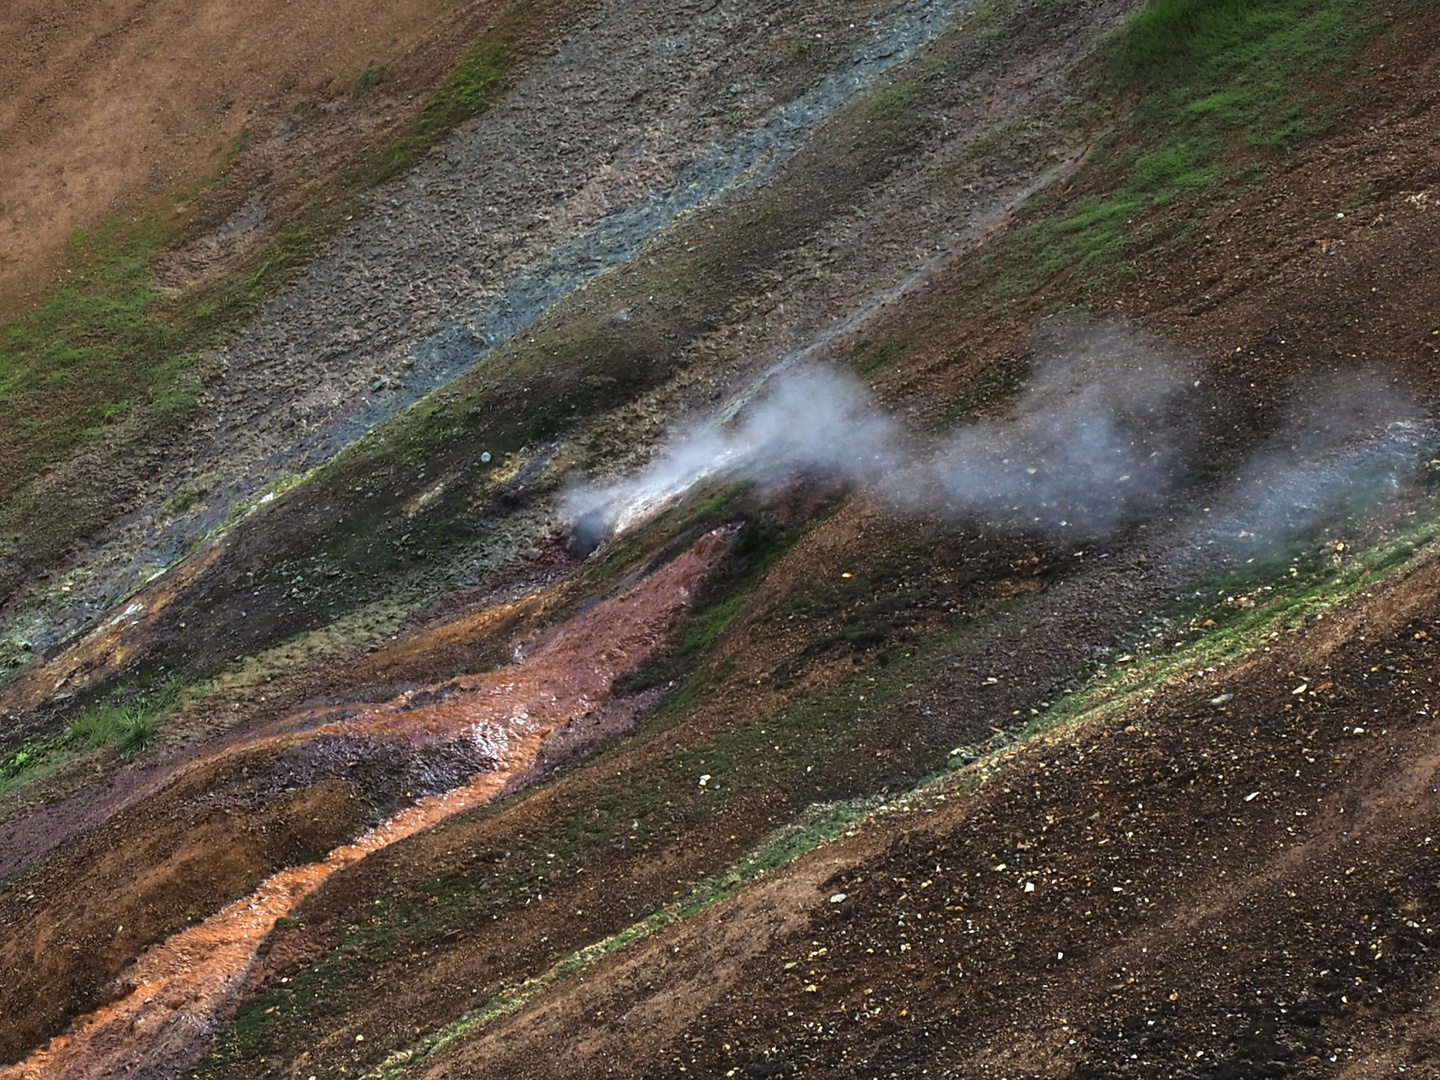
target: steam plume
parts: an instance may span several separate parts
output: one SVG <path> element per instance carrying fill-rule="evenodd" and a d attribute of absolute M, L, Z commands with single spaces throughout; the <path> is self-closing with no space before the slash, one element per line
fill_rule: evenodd
<path fill-rule="evenodd" d="M 1255 449 L 1219 497 L 1212 537 L 1239 551 L 1270 548 L 1296 538 L 1319 525 L 1361 511 L 1394 495 L 1435 442 L 1435 432 L 1414 402 L 1373 369 L 1326 375 L 1306 386 L 1293 386 L 1275 435 Z"/>
<path fill-rule="evenodd" d="M 975 421 L 936 439 L 907 431 L 880 407 L 867 387 L 849 372 L 823 366 L 779 374 L 732 424 L 713 419 L 669 443 L 647 468 L 614 483 L 573 489 L 562 508 L 576 550 L 586 554 L 612 534 L 678 498 L 699 482 L 739 480 L 774 486 L 803 473 L 843 480 L 902 509 L 1008 528 L 1080 537 L 1099 535 L 1153 513 L 1167 496 L 1191 480 L 1210 398 L 1188 370 L 1119 327 L 1100 327 L 1069 337 L 1054 359 L 1040 366 L 1007 419 Z M 1217 495 L 1222 511 L 1210 518 L 1212 533 L 1258 543 L 1283 540 L 1352 502 L 1358 493 L 1393 489 L 1429 435 L 1408 404 L 1372 376 L 1354 375 L 1305 395 L 1306 408 L 1294 407 L 1275 438 L 1252 457 L 1226 492 Z"/>

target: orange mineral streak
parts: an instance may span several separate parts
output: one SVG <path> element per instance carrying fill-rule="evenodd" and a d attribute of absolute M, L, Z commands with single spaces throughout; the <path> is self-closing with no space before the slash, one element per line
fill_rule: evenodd
<path fill-rule="evenodd" d="M 194 583 L 215 562 L 226 548 L 223 538 L 192 555 L 126 601 L 123 607 L 52 660 L 21 677 L 0 695 L 0 706 L 19 711 L 32 711 L 63 690 L 76 693 L 122 671 L 148 641 L 154 626 L 165 609 Z"/>
<path fill-rule="evenodd" d="M 477 640 L 526 618 L 533 618 L 542 615 L 556 590 L 545 589 L 512 602 L 489 606 L 480 612 L 463 615 L 420 630 L 382 648 L 355 667 L 355 678 L 364 680 L 377 679 L 404 674 L 407 665 L 422 663 L 427 659 Z"/>
<path fill-rule="evenodd" d="M 318 862 L 282 870 L 269 878 L 251 895 L 234 902 L 201 923 L 148 950 L 120 979 L 124 995 L 81 1018 L 24 1061 L 0 1070 L 0 1080 L 60 1080 L 124 1075 L 171 1076 L 190 1065 L 215 1029 L 217 1012 L 244 984 L 259 945 L 277 922 L 332 874 L 453 815 L 491 800 L 512 777 L 532 766 L 548 735 L 604 701 L 616 676 L 649 654 L 730 546 L 732 532 L 720 529 L 703 537 L 689 551 L 623 595 L 570 620 L 533 658 L 489 674 L 463 677 L 446 684 L 447 700 L 415 708 L 416 691 L 351 718 L 309 729 L 308 735 L 393 735 L 422 742 L 464 736 L 473 738 L 495 765 L 458 789 L 423 799 Z M 291 742 L 302 733 L 281 736 Z"/>

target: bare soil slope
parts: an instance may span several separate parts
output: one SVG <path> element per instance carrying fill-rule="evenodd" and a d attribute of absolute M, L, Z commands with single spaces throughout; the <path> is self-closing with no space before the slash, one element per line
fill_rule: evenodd
<path fill-rule="evenodd" d="M 1434 565 L 1394 590 L 1230 673 L 1187 687 L 1186 698 L 1049 738 L 1019 753 L 973 794 L 942 793 L 905 805 L 766 882 L 611 961 L 417 1070 L 423 1076 L 697 1076 L 1212 1077 L 1433 1075 L 1439 901 L 1434 872 L 1440 835 L 1440 733 L 1427 705 L 1434 694 Z M 1205 704 L 1206 694 L 1234 696 L 1220 707 Z"/>
<path fill-rule="evenodd" d="M 248 138 L 268 137 L 274 125 L 302 102 L 323 103 L 364 124 L 352 95 L 357 77 L 373 66 L 403 67 L 418 47 L 433 38 L 457 5 L 453 0 L 398 0 L 305 4 L 274 0 L 243 4 L 17 0 L 0 11 L 0 217 L 0 313 L 9 314 L 47 292 L 71 232 L 156 196 L 173 196 L 220 173 Z"/>
<path fill-rule="evenodd" d="M 127 763 L 113 745 L 60 763 L 3 797 L 0 842 L 0 1060 L 19 1063 L 74 1019 L 132 1005 L 138 1075 L 173 1076 L 142 1020 L 153 1008 L 195 1078 L 348 1076 L 909 1077 L 1219 1077 L 1436 1075 L 1440 730 L 1434 717 L 1440 554 L 1431 461 L 1395 504 L 1334 523 L 1253 564 L 1209 557 L 1212 499 L 1245 462 L 1285 459 L 1273 440 L 1368 370 L 1409 424 L 1440 409 L 1440 210 L 1440 37 L 1432 8 L 1387 12 L 1364 50 L 1302 89 L 1318 134 L 1278 148 L 1225 147 L 1247 169 L 1132 211 L 1120 262 L 1048 262 L 1024 238 L 1067 244 L 1157 137 L 1126 125 L 1133 100 L 1094 106 L 1097 32 L 1124 20 L 1125 4 L 992 5 L 972 11 L 824 118 L 786 129 L 785 103 L 824 94 L 830 68 L 852 73 L 938 11 L 937 5 L 700 4 L 668 10 L 654 65 L 685 94 L 645 96 L 645 9 L 616 0 L 593 18 L 542 24 L 555 40 L 520 57 L 513 95 L 389 187 L 239 344 L 206 359 L 213 414 L 131 476 L 133 506 L 83 562 L 132 566 L 125 530 L 175 543 L 204 530 L 167 502 L 182 481 L 263 491 L 308 427 L 374 411 L 384 425 L 111 609 L 100 605 L 0 691 L 8 760 L 39 754 L 94 709 L 145 702 L 155 679 L 187 684 L 153 751 Z M 922 438 L 978 416 L 1006 416 L 1029 372 L 1074 326 L 1188 362 L 1205 420 L 1195 480 L 1146 522 L 1084 540 L 906 512 L 822 477 L 703 488 L 579 559 L 552 510 L 572 469 L 620 474 L 767 369 L 811 359 L 846 363 Z M 146 1000 L 135 958 L 286 868 L 313 861 L 416 799 L 443 791 L 511 735 L 532 741 L 567 686 L 566 718 L 499 795 L 333 872 L 233 968 L 218 1008 Z M 663 202 L 748 139 L 765 148 L 740 178 L 657 227 L 611 270 L 564 291 L 519 332 L 408 412 L 375 403 L 415 388 L 411 342 L 482 341 L 450 308 L 534 274 L 559 283 L 575 267 L 548 254 Z M 697 550 L 715 555 L 640 626 L 606 613 L 676 577 Z M 411 713 L 469 726 L 444 754 L 417 751 L 401 720 Z M 624 73 L 597 85 L 600 26 L 627 36 Z M 299 410 L 306 379 L 329 371 L 346 393 Z M 525 130 L 536 153 L 516 161 L 493 149 Z M 465 698 L 479 686 L 506 708 L 500 720 Z M 74 609 L 105 592 L 77 575 Z"/>

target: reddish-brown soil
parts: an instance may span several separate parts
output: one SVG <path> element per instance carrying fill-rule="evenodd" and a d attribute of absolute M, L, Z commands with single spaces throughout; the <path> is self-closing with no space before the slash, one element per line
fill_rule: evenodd
<path fill-rule="evenodd" d="M 1141 716 L 1025 753 L 1001 778 L 925 817 L 892 816 L 761 887 L 593 971 L 437 1059 L 431 1075 L 795 1076 L 799 1075 L 1256 1076 L 1321 1072 L 1350 1060 L 1359 1075 L 1386 1075 L 1400 1062 L 1424 1073 L 1434 974 L 1425 963 L 1437 900 L 1426 836 L 1440 832 L 1428 805 L 1436 732 L 1408 703 L 1433 680 L 1431 571 L 1357 607 L 1340 630 L 1315 631 L 1231 677 L 1203 681 Z M 1434 35 L 1417 18 L 1371 59 L 1419 75 L 1412 100 L 1380 93 L 1352 104 L 1337 138 L 1306 147 L 1183 243 L 1151 254 L 1138 286 L 1110 294 L 1117 310 L 1194 349 L 1238 427 L 1215 445 L 1224 454 L 1272 427 L 1289 384 L 1359 357 L 1384 363 L 1424 400 L 1433 401 L 1436 221 L 1425 197 L 1440 179 L 1433 138 Z M 403 1046 L 480 986 L 503 985 L 642 915 L 684 883 L 724 865 L 802 801 L 856 791 L 840 777 L 899 766 L 1003 724 L 1155 598 L 1164 585 L 1143 560 L 1079 575 L 1069 588 L 1056 587 L 1054 551 L 1009 550 L 968 590 L 947 589 L 949 604 L 979 619 L 997 598 L 1043 590 L 973 663 L 918 688 L 799 791 L 779 757 L 740 802 L 692 833 L 681 810 L 637 852 L 628 843 L 550 874 L 544 904 L 499 913 L 496 929 L 443 922 L 424 936 L 430 956 L 400 955 L 375 970 L 376 982 L 405 992 L 351 1007 L 326 1040 L 290 1050 L 300 1070 L 378 1061 L 374 1044 Z M 567 806 L 600 803 L 610 771 L 663 775 L 668 746 L 705 745 L 716 729 L 773 718 L 798 691 L 780 678 L 823 629 L 764 618 L 801 583 L 867 570 L 877 557 L 918 544 L 913 530 L 852 509 L 819 530 L 769 578 L 774 585 L 726 650 L 735 666 L 695 720 L 657 746 L 607 758 L 607 772 L 570 776 L 504 813 L 411 845 L 321 893 L 306 914 L 340 941 L 371 895 L 424 895 L 423 880 L 485 873 L 463 856 L 518 844 Z M 976 373 L 1024 355 L 1034 315 L 1018 300 L 1012 313 L 966 321 L 963 341 L 949 315 L 967 282 L 963 265 L 885 323 L 920 337 L 921 349 L 881 383 L 896 400 L 941 404 Z M 1337 248 L 1336 188 L 1369 181 L 1377 195 Z M 839 677 L 823 655 L 802 661 L 806 687 Z M 261 981 L 315 962 L 312 950 Z M 976 688 L 981 670 L 1003 676 L 999 688 Z M 1365 805 L 1397 807 L 1382 828 Z M 1234 691 L 1224 710 L 1196 704 Z M 1306 680 L 1317 692 L 1298 702 L 1291 692 Z M 1348 814 L 1371 823 L 1352 833 Z"/>
<path fill-rule="evenodd" d="M 1440 732 L 1433 715 L 1440 566 L 1432 548 L 1413 567 L 1226 668 L 1197 671 L 1123 713 L 1024 744 L 991 777 L 889 807 L 840 840 L 590 967 L 414 1066 L 412 1075 L 706 1077 L 1219 1077 L 1440 1075 L 1436 1038 Z M 523 792 L 450 817 L 330 874 L 265 942 L 200 1077 L 299 1077 L 363 1073 L 573 952 L 628 927 L 727 867 L 814 803 L 901 792 L 1069 690 L 1144 616 L 1176 597 L 1190 503 L 1177 498 L 1172 518 L 1080 553 L 1060 542 L 991 535 L 894 514 L 861 498 L 827 502 L 798 540 L 772 541 L 799 518 L 790 491 L 743 528 L 778 545 L 732 621 L 689 663 L 608 712 L 567 707 L 558 737 L 528 749 Z M 997 404 L 983 377 L 1022 369 L 1046 315 L 1080 301 L 1190 355 L 1222 418 L 1209 438 L 1217 469 L 1275 430 L 1294 393 L 1320 395 L 1329 371 L 1373 363 L 1431 410 L 1439 402 L 1440 164 L 1435 16 L 1404 14 L 1362 60 L 1332 132 L 1268 163 L 1268 174 L 1187 230 L 1139 255 L 1137 278 L 1090 283 L 1058 277 L 1032 295 L 986 306 L 972 292 L 989 271 L 969 246 L 834 352 L 863 361 L 873 341 L 907 340 L 904 359 L 873 374 L 885 402 L 927 422 Z M 465 692 L 523 672 L 526 657 L 600 653 L 575 695 L 600 699 L 616 673 L 659 645 L 675 608 L 638 630 L 613 614 L 623 589 L 662 560 L 659 542 L 622 560 L 600 603 L 576 615 L 590 578 L 555 546 L 366 651 L 278 686 L 276 701 L 248 704 L 228 750 L 209 768 L 176 756 L 178 780 L 113 815 L 76 813 L 64 847 L 10 880 L 0 902 L 5 968 L 1 1057 L 14 1061 L 106 997 L 105 987 L 144 948 L 213 913 L 281 867 L 317 861 L 407 800 L 424 769 L 382 749 L 307 774 L 285 752 L 322 718 L 348 732 L 362 714 L 392 722 L 401 706 L 365 706 L 434 683 L 421 707 L 460 707 Z M 783 341 L 800 319 L 777 305 L 739 311 L 716 333 Z M 39 808 L 10 818 L 17 862 L 47 848 L 25 835 L 51 823 Z M 49 677 L 106 664 L 119 638 L 40 668 Z M 634 732 L 582 763 L 591 742 L 640 720 Z M 9 692 L 32 706 L 46 696 L 38 675 Z M 774 286 L 804 296 L 809 265 Z M 1080 199 L 1101 181 L 1083 174 L 1063 197 Z M 1171 205 L 1160 212 L 1182 223 L 1199 208 Z M 882 621 L 871 604 L 900 598 Z"/>
<path fill-rule="evenodd" d="M 1028 748 L 971 796 L 952 792 L 891 813 L 770 880 L 590 972 L 585 977 L 430 1062 L 418 1076 L 707 1076 L 1205 1076 L 1432 1075 L 1440 895 L 1434 873 L 1440 836 L 1440 730 L 1433 716 L 1437 576 L 1434 564 L 1408 581 L 1223 677 L 1189 688 L 1190 706 L 1175 702 L 1050 738 Z M 1220 708 L 1203 704 L 1204 694 L 1235 694 Z"/>
<path fill-rule="evenodd" d="M 0 997 L 0 1010 L 27 1020 L 6 1033 L 5 1055 L 95 996 L 138 941 L 156 941 L 227 896 L 246 892 L 243 883 L 265 867 L 286 867 L 252 893 L 146 954 L 106 1004 L 21 1066 L 16 1077 L 83 1076 L 171 1064 L 204 1048 L 202 1034 L 247 971 L 256 946 L 278 920 L 331 875 L 470 807 L 482 804 L 533 771 L 546 743 L 602 706 L 617 675 L 646 659 L 726 555 L 732 536 L 718 530 L 634 588 L 570 621 L 526 662 L 405 694 L 382 707 L 315 710 L 284 725 L 280 731 L 244 740 L 193 766 L 172 784 L 0 896 L 0 923 L 12 928 L 1 961 L 11 974 Z M 424 796 L 351 844 L 337 843 L 354 833 L 361 792 L 391 790 L 381 802 L 406 804 L 420 790 Z M 136 880 L 112 867 L 113 859 L 135 851 L 141 841 L 145 871 Z M 97 943 L 96 910 L 120 925 Z M 67 902 L 68 916 L 56 917 L 62 896 L 80 893 L 84 903 Z M 209 848 L 225 852 L 224 860 L 206 860 Z M 237 795 L 253 805 L 231 806 Z"/>

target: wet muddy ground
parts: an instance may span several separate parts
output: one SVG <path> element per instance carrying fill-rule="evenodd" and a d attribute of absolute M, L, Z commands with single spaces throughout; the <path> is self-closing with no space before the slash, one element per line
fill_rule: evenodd
<path fill-rule="evenodd" d="M 45 1023 L 36 995 L 50 998 L 52 1015 L 75 1008 L 60 995 L 82 992 L 74 977 L 106 980 L 103 956 L 77 966 L 69 979 L 59 978 L 44 954 L 68 946 L 66 928 L 51 917 L 59 897 L 89 880 L 87 905 L 102 905 L 122 922 L 137 905 L 153 920 L 171 874 L 189 874 L 193 866 L 185 859 L 153 864 L 141 882 L 94 882 L 97 860 L 126 843 L 123 831 L 137 828 L 153 844 L 161 838 L 156 818 L 163 814 L 178 823 L 197 814 L 194 804 L 216 800 L 215 777 L 240 770 L 252 799 L 276 784 L 270 802 L 309 801 L 326 788 L 359 786 L 405 808 L 317 861 L 287 867 L 262 881 L 255 891 L 147 951 L 139 964 L 118 974 L 109 1001 L 17 1067 L 16 1077 L 94 1076 L 97 1072 L 176 1071 L 200 1055 L 217 1015 L 247 978 L 257 947 L 275 925 L 330 875 L 495 796 L 538 768 L 545 744 L 601 709 L 617 676 L 643 661 L 726 554 L 732 536 L 716 531 L 637 586 L 573 619 L 522 662 L 410 692 L 385 705 L 316 710 L 199 760 L 112 825 L 104 849 L 76 852 L 45 874 L 24 876 L 25 896 L 10 890 L 6 925 L 28 920 L 43 932 L 12 936 L 10 945 L 40 950 L 27 961 L 12 953 L 6 967 L 34 974 L 7 987 L 6 1012 L 20 1013 Z M 293 831 L 318 832 L 293 816 L 285 824 Z"/>

